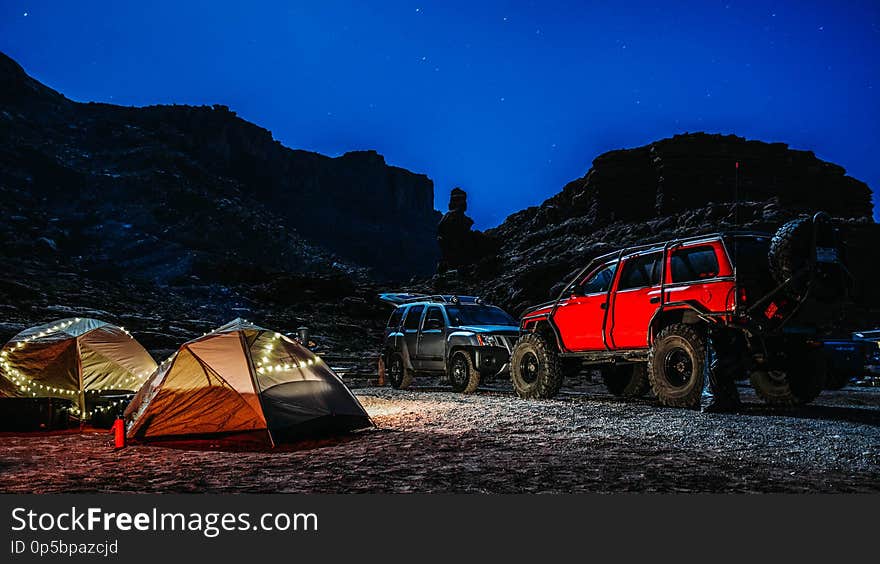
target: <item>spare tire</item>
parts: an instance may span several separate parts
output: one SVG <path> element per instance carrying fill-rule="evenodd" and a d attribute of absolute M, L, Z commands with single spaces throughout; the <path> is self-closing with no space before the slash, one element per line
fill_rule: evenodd
<path fill-rule="evenodd" d="M 801 294 L 806 291 L 809 278 L 804 271 L 811 265 L 812 243 L 812 221 L 809 217 L 790 221 L 779 228 L 771 239 L 768 257 L 771 275 L 777 284 L 782 284 L 798 275 L 788 286 L 789 291 L 797 294 Z"/>
<path fill-rule="evenodd" d="M 801 298 L 809 288 L 813 297 L 823 301 L 835 300 L 845 295 L 847 282 L 842 265 L 842 249 L 837 240 L 835 230 L 824 213 L 815 216 L 792 220 L 780 227 L 771 239 L 768 255 L 769 268 L 774 281 L 778 284 L 788 283 L 785 289 L 786 294 Z M 824 257 L 824 260 L 817 260 L 817 248 Z M 830 252 L 832 257 L 836 257 L 831 263 L 826 255 Z"/>

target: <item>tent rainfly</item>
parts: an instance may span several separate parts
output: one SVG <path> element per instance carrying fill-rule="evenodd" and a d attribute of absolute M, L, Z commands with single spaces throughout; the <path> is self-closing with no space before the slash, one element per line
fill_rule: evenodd
<path fill-rule="evenodd" d="M 300 344 L 279 333 L 237 319 L 204 336 L 186 343 L 173 355 L 164 361 L 139 391 L 125 412 L 128 438 L 140 441 L 192 438 L 211 438 L 263 443 L 271 446 L 278 442 L 322 432 L 348 431 L 373 426 L 369 416 L 340 378 L 318 357 Z"/>
<path fill-rule="evenodd" d="M 82 418 L 89 417 L 86 406 L 86 395 L 112 391 L 136 391 L 157 366 L 152 357 L 125 329 L 102 321 L 84 318 L 73 318 L 56 321 L 24 330 L 9 341 L 0 351 L 0 397 L 54 397 L 72 400 L 76 405 L 72 412 Z"/>

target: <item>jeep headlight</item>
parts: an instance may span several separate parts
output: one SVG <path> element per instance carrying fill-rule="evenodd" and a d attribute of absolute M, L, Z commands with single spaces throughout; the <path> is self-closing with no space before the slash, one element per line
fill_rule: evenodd
<path fill-rule="evenodd" d="M 499 344 L 497 339 L 495 335 L 487 334 L 478 334 L 477 339 L 480 345 L 485 346 L 498 346 Z"/>

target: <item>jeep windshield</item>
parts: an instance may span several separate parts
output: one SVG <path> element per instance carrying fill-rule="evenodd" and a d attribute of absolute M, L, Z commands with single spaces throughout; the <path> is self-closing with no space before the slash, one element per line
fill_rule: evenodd
<path fill-rule="evenodd" d="M 466 326 L 480 326 L 495 325 L 518 326 L 518 322 L 501 309 L 493 306 L 477 305 L 460 305 L 456 306 L 447 306 L 446 309 L 450 322 L 451 326 L 457 327 Z"/>

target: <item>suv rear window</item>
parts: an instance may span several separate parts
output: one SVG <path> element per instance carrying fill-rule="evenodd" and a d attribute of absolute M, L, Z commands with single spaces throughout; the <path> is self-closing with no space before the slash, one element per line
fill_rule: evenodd
<path fill-rule="evenodd" d="M 419 323 L 424 306 L 422 305 L 410 307 L 407 312 L 404 324 L 405 329 L 417 330 L 419 327 Z"/>
<path fill-rule="evenodd" d="M 627 259 L 622 270 L 618 290 L 622 290 L 652 286 L 660 284 L 661 259 L 662 253 L 653 253 L 644 255 L 632 257 Z"/>
<path fill-rule="evenodd" d="M 718 277 L 719 267 L 714 248 L 710 246 L 698 246 L 674 251 L 671 258 L 671 265 L 672 283 L 679 282 L 693 281 Z"/>
<path fill-rule="evenodd" d="M 388 321 L 387 326 L 389 328 L 396 328 L 399 326 L 402 319 L 404 309 L 400 308 L 396 308 L 392 313 Z"/>

